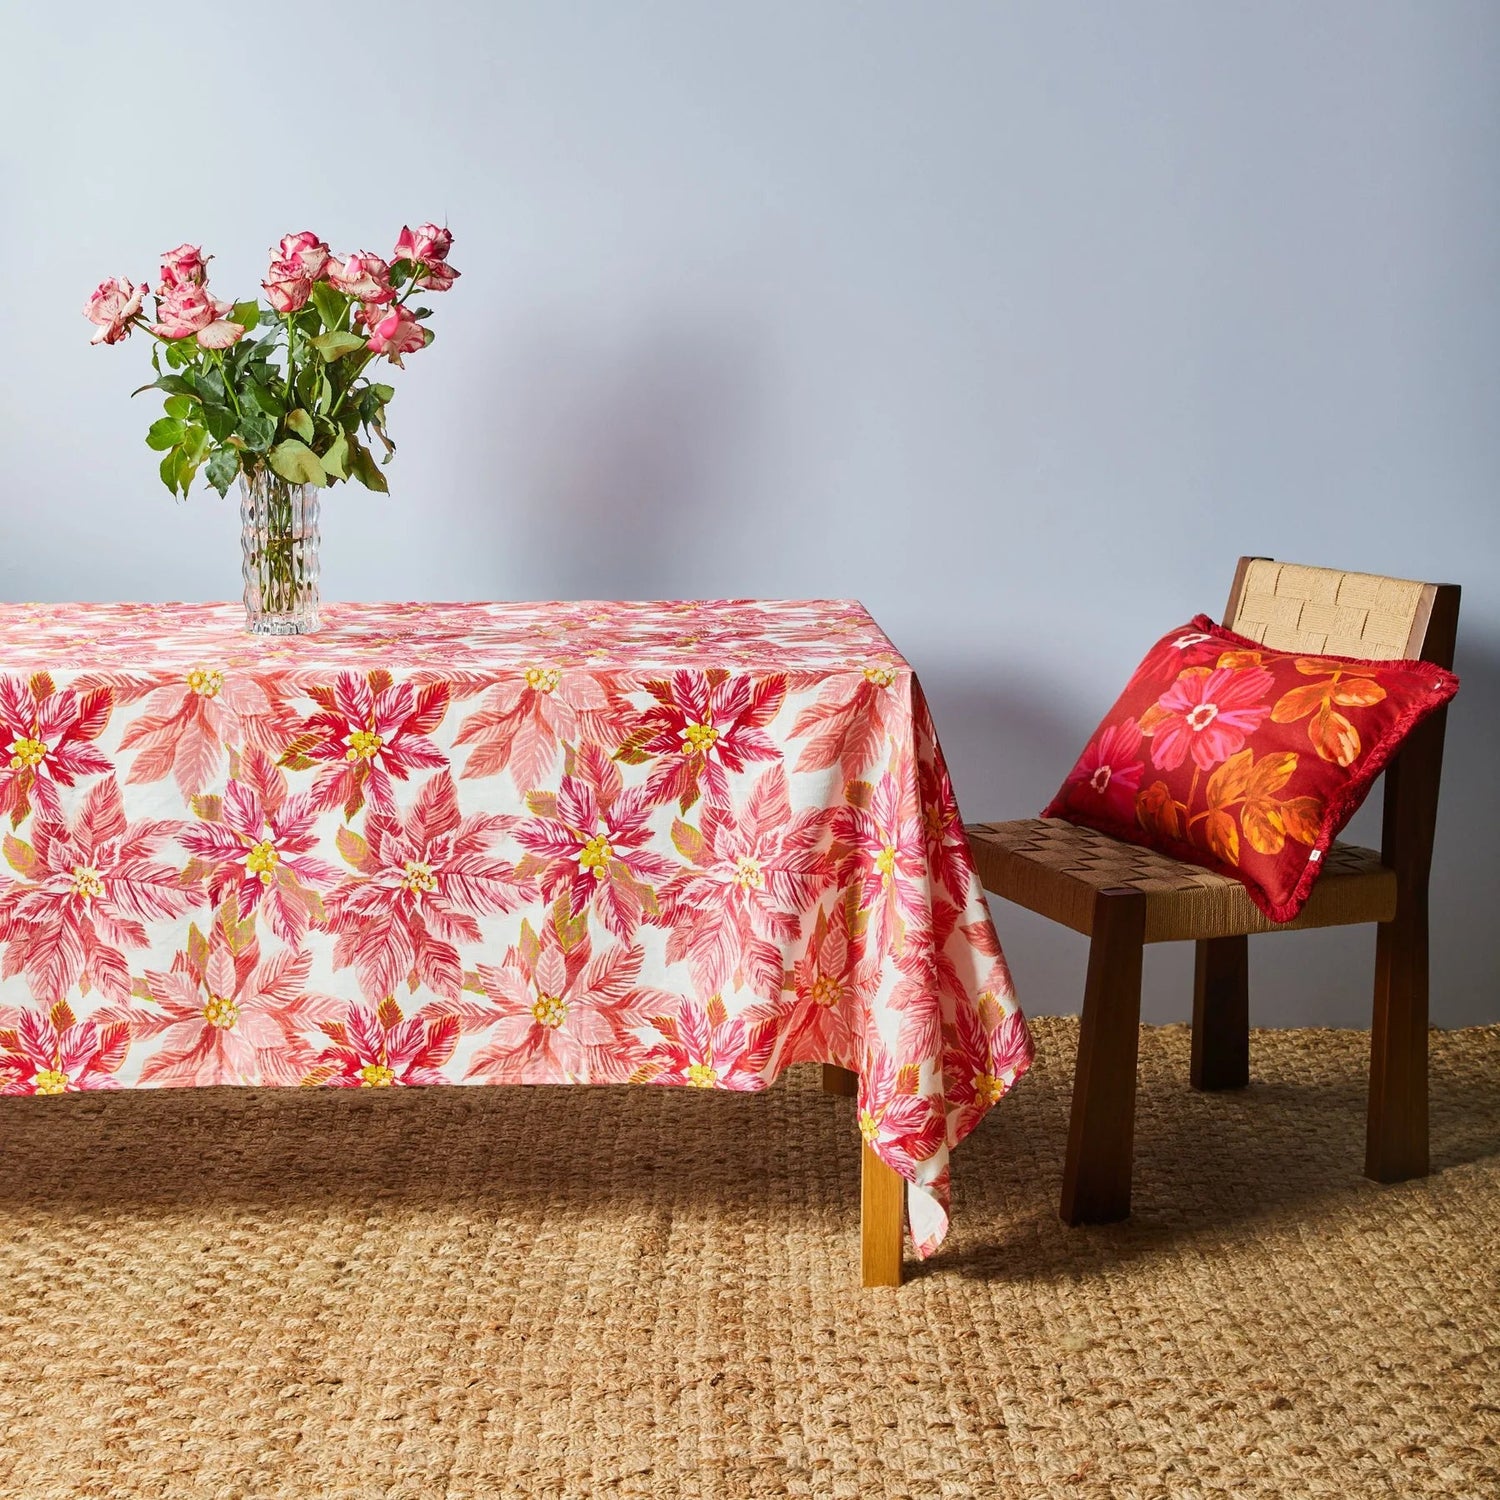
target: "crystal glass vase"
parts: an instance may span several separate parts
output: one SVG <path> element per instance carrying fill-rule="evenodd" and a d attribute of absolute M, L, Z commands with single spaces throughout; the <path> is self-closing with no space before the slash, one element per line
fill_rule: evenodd
<path fill-rule="evenodd" d="M 247 632 L 266 635 L 299 635 L 319 630 L 319 492 L 317 486 L 289 482 L 264 466 L 241 478 L 241 503 L 244 600 Z"/>

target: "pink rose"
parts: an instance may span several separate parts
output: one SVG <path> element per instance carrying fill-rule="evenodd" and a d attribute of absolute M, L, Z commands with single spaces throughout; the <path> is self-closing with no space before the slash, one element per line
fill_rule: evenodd
<path fill-rule="evenodd" d="M 144 283 L 138 286 L 123 278 L 112 278 L 101 283 L 90 297 L 84 311 L 84 316 L 100 328 L 91 341 L 92 344 L 120 342 L 129 336 L 133 320 L 139 312 L 147 289 Z"/>
<path fill-rule="evenodd" d="M 202 285 L 207 279 L 206 260 L 211 257 L 204 257 L 201 248 L 184 243 L 176 248 L 163 253 L 161 260 L 161 278 L 163 290 L 188 285 Z"/>
<path fill-rule="evenodd" d="M 393 259 L 405 259 L 429 266 L 446 261 L 452 242 L 452 233 L 429 222 L 419 226 L 415 232 L 405 225 L 397 241 Z"/>
<path fill-rule="evenodd" d="M 314 278 L 304 272 L 300 263 L 294 260 L 277 260 L 272 262 L 268 280 L 261 283 L 268 300 L 277 313 L 286 314 L 298 311 L 306 305 L 310 297 Z"/>
<path fill-rule="evenodd" d="M 376 307 L 362 309 L 362 318 L 369 330 L 368 349 L 375 354 L 385 354 L 397 367 L 402 365 L 401 355 L 423 349 L 427 342 L 427 332 L 406 307 L 393 307 L 388 310 Z"/>
<path fill-rule="evenodd" d="M 295 263 L 299 268 L 299 274 L 311 281 L 319 279 L 323 275 L 331 257 L 329 246 L 311 231 L 305 231 L 295 234 L 289 234 L 283 237 L 277 249 L 272 251 L 273 279 L 278 264 Z"/>
<path fill-rule="evenodd" d="M 382 305 L 391 301 L 396 294 L 389 281 L 389 265 L 382 259 L 368 252 L 362 251 L 351 255 L 343 265 L 333 260 L 328 271 L 328 279 L 335 288 L 346 295 L 371 305 Z"/>
<path fill-rule="evenodd" d="M 447 291 L 461 274 L 447 265 L 446 261 L 452 242 L 452 235 L 448 229 L 429 223 L 420 226 L 414 231 L 404 225 L 395 248 L 395 259 L 403 259 L 421 265 L 422 271 L 415 282 L 419 288 L 431 291 Z"/>
<path fill-rule="evenodd" d="M 181 286 L 169 286 L 159 293 L 157 301 L 157 322 L 152 325 L 152 331 L 162 339 L 176 340 L 191 336 L 215 321 L 221 306 L 224 311 L 229 311 L 229 304 L 216 304 L 201 286 L 189 283 Z"/>

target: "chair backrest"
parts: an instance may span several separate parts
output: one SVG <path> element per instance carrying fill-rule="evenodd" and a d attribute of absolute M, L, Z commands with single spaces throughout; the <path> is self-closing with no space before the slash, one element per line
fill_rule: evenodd
<path fill-rule="evenodd" d="M 1370 659 L 1421 658 L 1451 667 L 1458 587 L 1253 558 L 1240 559 L 1225 617 L 1225 625 L 1276 650 L 1342 655 Z M 1451 602 L 1442 598 L 1451 591 Z"/>
<path fill-rule="evenodd" d="M 1460 597 L 1459 585 L 1428 583 L 1248 557 L 1239 559 L 1225 616 L 1225 625 L 1275 650 L 1343 655 L 1368 659 L 1421 659 L 1452 667 Z M 1400 887 L 1424 900 L 1435 826 L 1447 708 L 1443 708 L 1415 729 L 1386 771 L 1382 858 L 1397 871 Z"/>

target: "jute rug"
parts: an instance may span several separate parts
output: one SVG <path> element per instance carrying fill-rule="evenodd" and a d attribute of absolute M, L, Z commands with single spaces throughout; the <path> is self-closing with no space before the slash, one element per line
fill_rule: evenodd
<path fill-rule="evenodd" d="M 658 1089 L 187 1092 L 0 1102 L 0 1496 L 463 1500 L 492 1496 L 1153 1497 L 1500 1496 L 1500 1027 L 1432 1037 L 1434 1177 L 1385 1189 L 1361 1179 L 1366 1037 L 1332 1032 L 1257 1033 L 1250 1090 L 1199 1097 L 1187 1089 L 1187 1031 L 1155 1028 L 1144 1035 L 1135 1217 L 1128 1226 L 1068 1232 L 1055 1219 L 1075 1024 L 1041 1021 L 1039 1067 L 955 1156 L 955 1233 L 899 1292 L 857 1288 L 857 1154 L 850 1101 L 825 1097 L 808 1069 L 761 1098 Z"/>

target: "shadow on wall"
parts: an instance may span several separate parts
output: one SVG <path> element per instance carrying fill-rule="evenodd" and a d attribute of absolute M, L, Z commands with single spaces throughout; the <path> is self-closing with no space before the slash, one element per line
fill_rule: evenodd
<path fill-rule="evenodd" d="M 491 408 L 509 413 L 513 427 L 503 435 L 509 469 L 520 492 L 503 509 L 502 552 L 513 549 L 522 558 L 529 588 L 557 598 L 667 598 L 702 594 L 706 563 L 726 545 L 725 518 L 733 514 L 732 480 L 757 410 L 755 365 L 746 345 L 716 329 L 661 319 L 612 340 L 548 326 L 511 338 L 509 368 L 525 371 L 525 385 Z"/>

